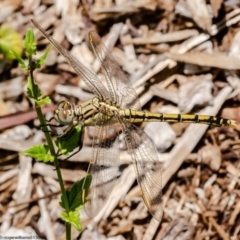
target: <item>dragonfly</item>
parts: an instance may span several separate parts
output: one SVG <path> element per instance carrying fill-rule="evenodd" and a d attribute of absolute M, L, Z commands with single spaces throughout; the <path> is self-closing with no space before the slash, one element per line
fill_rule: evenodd
<path fill-rule="evenodd" d="M 96 216 L 106 203 L 113 189 L 121 175 L 119 155 L 120 157 L 119 138 L 120 134 L 124 134 L 124 139 L 133 163 L 136 175 L 137 181 L 141 189 L 144 202 L 150 213 L 157 221 L 161 221 L 163 212 L 162 201 L 162 165 L 158 158 L 158 153 L 152 141 L 146 133 L 139 127 L 135 123 L 140 124 L 144 122 L 174 122 L 197 123 L 215 126 L 227 126 L 236 125 L 233 120 L 213 116 L 188 114 L 176 114 L 154 113 L 142 111 L 137 94 L 133 86 L 107 48 L 106 48 L 98 34 L 95 32 L 89 32 L 89 41 L 96 58 L 101 62 L 101 70 L 105 77 L 104 81 L 99 79 L 96 74 L 91 71 L 87 68 L 57 42 L 33 19 L 33 23 L 51 43 L 66 59 L 76 72 L 80 76 L 95 95 L 93 98 L 79 105 L 75 105 L 67 101 L 60 102 L 54 113 L 55 120 L 62 125 L 68 126 L 66 132 L 70 131 L 74 126 L 80 124 L 83 126 L 95 126 L 92 149 L 92 155 L 88 171 L 92 178 L 90 189 L 84 208 L 88 216 L 92 218 Z"/>

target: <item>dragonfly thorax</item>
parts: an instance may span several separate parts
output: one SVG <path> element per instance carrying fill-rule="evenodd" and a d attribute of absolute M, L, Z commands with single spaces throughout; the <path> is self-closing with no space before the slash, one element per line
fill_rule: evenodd
<path fill-rule="evenodd" d="M 116 106 L 108 104 L 108 103 L 103 102 L 99 102 L 99 108 L 102 113 L 109 116 L 115 116 L 119 111 L 119 110 Z"/>

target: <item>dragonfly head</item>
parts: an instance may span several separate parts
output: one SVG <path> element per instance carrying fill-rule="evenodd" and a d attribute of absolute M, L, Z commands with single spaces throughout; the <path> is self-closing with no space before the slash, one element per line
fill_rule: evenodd
<path fill-rule="evenodd" d="M 74 107 L 70 102 L 66 101 L 63 101 L 59 103 L 57 108 L 54 112 L 54 116 L 55 120 L 59 122 L 60 124 L 65 125 L 69 125 L 73 123 L 73 119 Z"/>

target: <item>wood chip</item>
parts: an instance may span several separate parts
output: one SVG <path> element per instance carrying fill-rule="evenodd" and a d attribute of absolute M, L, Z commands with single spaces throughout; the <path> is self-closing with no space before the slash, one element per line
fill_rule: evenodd
<path fill-rule="evenodd" d="M 226 56 L 219 54 L 214 53 L 210 54 L 201 52 L 189 52 L 184 54 L 168 53 L 167 56 L 171 59 L 182 62 L 194 64 L 201 66 L 217 67 L 218 68 L 232 70 L 236 69 L 240 69 L 240 65 L 239 58 L 236 57 Z"/>

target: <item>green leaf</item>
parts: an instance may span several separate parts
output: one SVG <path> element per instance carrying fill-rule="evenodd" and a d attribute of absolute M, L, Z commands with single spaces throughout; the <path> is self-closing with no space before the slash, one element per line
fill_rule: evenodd
<path fill-rule="evenodd" d="M 63 195 L 61 195 L 61 202 L 60 200 L 59 204 L 63 209 L 66 209 L 65 201 L 64 200 Z M 69 194 L 69 190 L 66 190 L 66 193 L 68 199 Z M 67 199 L 67 201 L 68 201 L 68 200 Z"/>
<path fill-rule="evenodd" d="M 50 104 L 51 102 L 51 98 L 50 100 L 49 96 L 45 96 L 39 99 L 40 100 L 35 100 L 35 101 L 38 106 L 42 106 L 46 104 Z"/>
<path fill-rule="evenodd" d="M 22 54 L 22 40 L 20 36 L 16 31 L 5 25 L 2 25 L 0 28 L 0 53 L 4 53 L 2 54 L 8 59 L 14 59 L 17 57 L 13 54 L 12 54 L 13 51 L 20 55 Z M 10 52 L 11 50 L 12 52 Z"/>
<path fill-rule="evenodd" d="M 66 190 L 66 194 L 67 196 L 69 209 L 73 211 L 82 207 L 86 201 L 87 195 L 88 197 L 89 190 L 91 183 L 92 179 L 91 175 L 88 175 L 79 181 L 75 182 L 72 186 L 70 190 Z M 59 203 L 62 208 L 66 209 L 66 206 L 64 200 L 63 195 L 61 195 L 61 200 Z"/>
<path fill-rule="evenodd" d="M 71 223 L 78 231 L 82 231 L 82 225 L 80 223 L 80 217 L 79 210 L 74 210 L 76 211 L 70 211 L 68 215 L 66 212 L 61 213 L 60 215 L 62 219 L 66 222 Z"/>
<path fill-rule="evenodd" d="M 20 65 L 20 67 L 24 69 L 25 70 L 29 69 L 28 68 L 27 65 L 26 65 L 24 60 L 19 56 L 21 55 L 17 55 L 19 54 L 13 50 L 11 50 L 10 53 L 14 55 L 14 56 L 18 61 Z"/>
<path fill-rule="evenodd" d="M 36 99 L 41 96 L 41 91 L 38 86 L 34 81 L 34 80 L 31 79 L 31 77 L 28 77 L 27 92 L 28 97 L 31 98 Z"/>
<path fill-rule="evenodd" d="M 39 161 L 48 162 L 53 162 L 54 160 L 54 156 L 50 154 L 48 154 L 49 148 L 47 145 L 36 145 L 24 151 L 22 154 L 28 156 L 38 159 Z"/>
<path fill-rule="evenodd" d="M 67 155 L 75 149 L 81 147 L 83 143 L 84 129 L 82 126 L 78 125 L 74 127 L 72 127 L 72 129 L 62 136 L 58 138 L 57 138 L 56 142 L 55 142 L 59 150 L 63 155 Z"/>
<path fill-rule="evenodd" d="M 30 56 L 35 55 L 36 53 L 37 48 L 36 47 L 36 43 L 34 33 L 32 29 L 30 27 L 27 31 L 25 38 L 23 42 L 23 44 L 26 50 L 27 55 Z"/>
<path fill-rule="evenodd" d="M 46 50 L 44 54 L 37 60 L 37 67 L 40 68 L 45 62 L 50 50 L 52 49 L 52 45 L 49 45 Z"/>
<path fill-rule="evenodd" d="M 74 183 L 69 191 L 68 202 L 69 200 L 69 206 L 70 210 L 75 210 L 75 209 L 80 207 L 85 203 L 89 190 L 91 183 L 92 178 L 91 175 L 87 175 L 86 177 L 79 181 Z"/>

